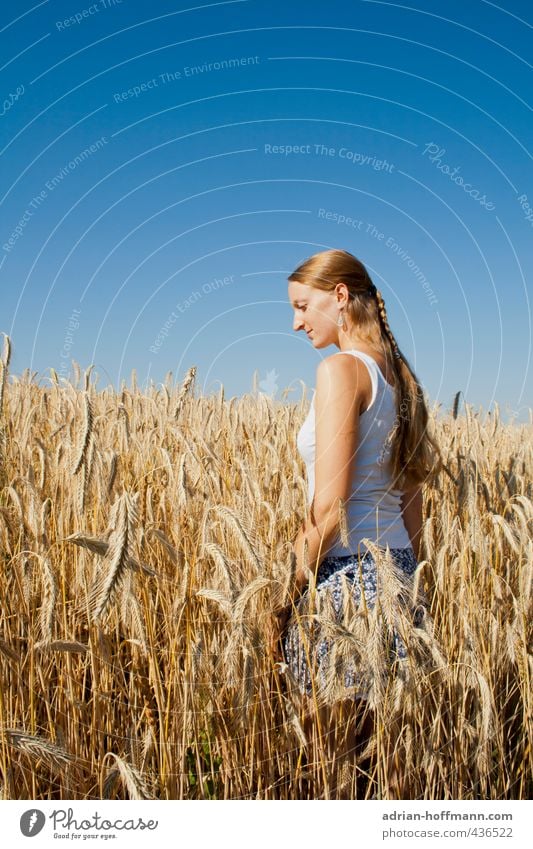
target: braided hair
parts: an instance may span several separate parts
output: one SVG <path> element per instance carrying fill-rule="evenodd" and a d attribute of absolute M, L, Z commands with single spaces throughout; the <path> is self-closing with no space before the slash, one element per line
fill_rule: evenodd
<path fill-rule="evenodd" d="M 395 338 L 390 328 L 385 308 L 385 303 L 380 291 L 374 286 L 374 293 L 376 298 L 378 314 L 384 331 L 389 340 L 392 350 L 394 358 L 397 359 L 401 358 L 402 356 Z"/>

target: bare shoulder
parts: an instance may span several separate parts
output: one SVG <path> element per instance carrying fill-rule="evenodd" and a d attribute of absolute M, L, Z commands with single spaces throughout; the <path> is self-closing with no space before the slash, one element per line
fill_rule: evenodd
<path fill-rule="evenodd" d="M 342 398 L 351 400 L 360 412 L 363 405 L 367 403 L 372 389 L 367 367 L 359 358 L 351 356 L 340 356 L 333 354 L 321 360 L 317 368 L 316 377 L 317 396 L 322 396 L 324 403 L 338 400 Z"/>
<path fill-rule="evenodd" d="M 323 382 L 329 380 L 338 385 L 346 384 L 353 385 L 355 373 L 357 366 L 362 362 L 353 356 L 341 357 L 336 354 L 332 354 L 321 360 L 317 367 L 317 379 Z"/>
<path fill-rule="evenodd" d="M 338 356 L 342 353 L 347 353 L 340 351 L 323 358 L 317 366 L 317 375 L 320 370 L 324 373 L 338 374 L 340 375 L 345 373 L 349 374 L 353 374 L 352 363 L 358 365 L 363 363 L 358 357 L 350 356 Z"/>

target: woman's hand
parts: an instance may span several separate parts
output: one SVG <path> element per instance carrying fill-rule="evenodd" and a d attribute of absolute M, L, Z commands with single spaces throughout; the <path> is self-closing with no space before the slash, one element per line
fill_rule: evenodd
<path fill-rule="evenodd" d="M 293 605 L 290 603 L 276 611 L 273 615 L 273 627 L 271 643 L 271 650 L 276 660 L 283 661 L 283 655 L 281 647 L 281 639 L 285 631 L 293 610 Z"/>

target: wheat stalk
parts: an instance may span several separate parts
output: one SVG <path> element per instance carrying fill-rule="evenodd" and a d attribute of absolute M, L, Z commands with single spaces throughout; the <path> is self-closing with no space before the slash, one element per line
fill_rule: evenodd
<path fill-rule="evenodd" d="M 83 396 L 84 410 L 84 424 L 80 447 L 78 453 L 78 459 L 74 465 L 72 472 L 75 476 L 79 471 L 83 463 L 85 463 L 92 433 L 93 423 L 93 415 L 92 404 L 89 393 L 86 391 Z"/>
<path fill-rule="evenodd" d="M 117 527 L 112 531 L 109 541 L 109 547 L 102 564 L 100 574 L 91 590 L 88 601 L 88 606 L 94 621 L 98 619 L 108 607 L 112 597 L 123 582 L 131 561 L 131 550 L 134 543 L 135 529 L 138 522 L 138 493 L 131 497 L 126 491 L 118 500 L 117 515 Z"/>
<path fill-rule="evenodd" d="M 205 598 L 214 601 L 225 615 L 231 620 L 233 616 L 233 610 L 232 599 L 227 596 L 222 592 L 216 589 L 210 588 L 203 588 L 196 591 L 195 595 L 198 597 Z"/>
<path fill-rule="evenodd" d="M 3 362 L 0 360 L 0 417 L 3 412 L 3 406 L 5 386 L 7 375 L 7 370 Z"/>
<path fill-rule="evenodd" d="M 6 729 L 4 733 L 7 743 L 14 748 L 26 754 L 34 760 L 43 760 L 50 765 L 60 769 L 68 765 L 76 763 L 76 757 L 62 747 L 55 744 L 39 735 L 31 735 L 22 730 L 16 729 Z"/>
<path fill-rule="evenodd" d="M 70 542 L 91 552 L 105 557 L 109 550 L 111 541 L 87 535 L 82 532 L 75 532 L 75 533 L 63 538 L 63 541 Z M 135 571 L 142 572 L 151 576 L 156 576 L 157 574 L 155 570 L 147 564 L 128 554 L 128 566 Z"/>
<path fill-rule="evenodd" d="M 221 516 L 229 528 L 233 531 L 236 538 L 239 542 L 246 560 L 253 568 L 259 572 L 263 571 L 261 562 L 256 552 L 259 543 L 256 537 L 252 532 L 250 527 L 246 525 L 242 517 L 238 517 L 232 509 L 223 505 L 218 505 L 212 508 L 214 513 Z"/>
<path fill-rule="evenodd" d="M 117 765 L 116 769 L 119 772 L 112 771 L 108 776 L 104 785 L 105 791 L 101 793 L 104 798 L 108 798 L 110 789 L 116 778 L 121 778 L 128 792 L 130 799 L 135 800 L 148 800 L 155 799 L 155 797 L 149 788 L 144 776 L 131 764 L 128 764 L 124 759 L 112 752 L 107 752 L 102 761 L 102 772 L 107 758 L 114 758 Z"/>
<path fill-rule="evenodd" d="M 233 621 L 238 624 L 242 623 L 245 610 L 252 598 L 265 587 L 269 587 L 272 583 L 270 579 L 258 576 L 238 595 L 233 607 Z"/>
<path fill-rule="evenodd" d="M 179 414 L 180 413 L 186 396 L 192 389 L 196 374 L 197 369 L 194 365 L 188 371 L 185 377 L 177 397 L 176 405 L 174 413 L 174 419 L 178 418 Z"/>
<path fill-rule="evenodd" d="M 35 648 L 45 651 L 57 651 L 69 653 L 79 653 L 84 654 L 89 651 L 89 646 L 83 643 L 76 641 L 71 641 L 58 640 L 54 641 L 42 641 L 35 643 Z"/>
<path fill-rule="evenodd" d="M 2 639 L 0 639 L 0 650 L 4 655 L 8 659 L 18 663 L 20 662 L 20 658 L 16 651 L 5 641 Z"/>
<path fill-rule="evenodd" d="M 47 557 L 38 556 L 38 561 L 41 566 L 43 581 L 44 596 L 41 608 L 40 621 L 39 620 L 41 642 L 45 644 L 50 642 L 52 637 L 54 615 L 58 594 L 58 590 L 57 581 L 52 569 L 50 561 Z"/>
<path fill-rule="evenodd" d="M 2 356 L 1 361 L 5 368 L 8 369 L 9 367 L 11 356 L 11 342 L 10 338 L 7 334 L 3 333 L 4 339 Z"/>

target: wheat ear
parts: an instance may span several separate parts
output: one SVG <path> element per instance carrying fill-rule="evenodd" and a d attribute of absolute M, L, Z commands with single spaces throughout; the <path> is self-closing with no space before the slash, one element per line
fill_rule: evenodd
<path fill-rule="evenodd" d="M 130 551 L 134 544 L 136 526 L 138 522 L 138 493 L 133 497 L 125 492 L 119 499 L 117 514 L 117 524 L 109 539 L 109 548 L 102 566 L 100 575 L 97 579 L 90 593 L 89 600 L 89 608 L 92 613 L 93 619 L 97 620 L 107 608 L 113 595 L 122 583 L 129 567 Z"/>
<path fill-rule="evenodd" d="M 177 418 L 181 410 L 184 400 L 194 381 L 197 369 L 196 366 L 192 366 L 188 371 L 182 384 L 177 398 L 176 407 L 174 413 L 174 418 Z"/>
<path fill-rule="evenodd" d="M 83 462 L 85 461 L 93 426 L 93 414 L 91 400 L 88 392 L 84 392 L 84 407 L 85 411 L 84 428 L 78 459 L 73 469 L 73 475 L 77 474 Z"/>
<path fill-rule="evenodd" d="M 47 644 L 51 641 L 53 630 L 53 624 L 55 608 L 58 594 L 58 588 L 57 581 L 48 558 L 39 556 L 38 560 L 42 568 L 42 572 L 44 595 L 40 616 L 40 634 L 41 638 L 40 645 Z"/>
<path fill-rule="evenodd" d="M 115 769 L 111 770 L 106 782 L 105 787 L 106 792 L 109 792 L 111 784 L 110 779 L 115 779 L 119 776 L 123 781 L 132 800 L 150 800 L 156 798 L 150 791 L 144 777 L 136 768 L 114 753 L 108 752 L 104 757 L 102 764 L 103 767 L 107 758 L 111 757 L 115 759 L 118 769 L 118 774 Z"/>
<path fill-rule="evenodd" d="M 16 729 L 6 729 L 5 734 L 9 745 L 16 749 L 25 753 L 36 760 L 42 759 L 50 765 L 61 768 L 68 764 L 75 762 L 75 757 L 63 748 L 40 736 L 31 735 L 22 730 Z"/>
<path fill-rule="evenodd" d="M 62 539 L 65 541 L 73 543 L 94 553 L 99 555 L 104 556 L 108 553 L 110 543 L 107 540 L 94 537 L 77 532 Z M 128 565 L 134 571 L 141 571 L 148 575 L 157 576 L 157 572 L 145 563 L 138 560 L 134 557 L 130 556 Z"/>

